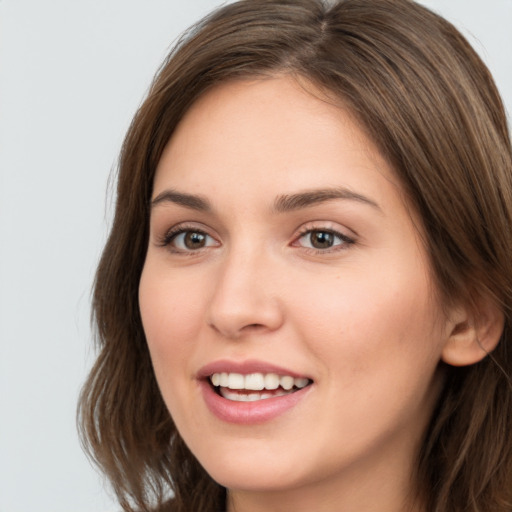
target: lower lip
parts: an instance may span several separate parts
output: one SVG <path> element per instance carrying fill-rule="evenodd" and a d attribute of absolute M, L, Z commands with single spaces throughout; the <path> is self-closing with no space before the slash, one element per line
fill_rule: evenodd
<path fill-rule="evenodd" d="M 209 410 L 219 419 L 226 422 L 245 425 L 263 423 L 271 420 L 277 417 L 296 406 L 308 392 L 311 387 L 311 385 L 286 395 L 249 402 L 239 402 L 226 399 L 216 393 L 208 381 L 201 380 L 200 385 L 205 402 Z"/>

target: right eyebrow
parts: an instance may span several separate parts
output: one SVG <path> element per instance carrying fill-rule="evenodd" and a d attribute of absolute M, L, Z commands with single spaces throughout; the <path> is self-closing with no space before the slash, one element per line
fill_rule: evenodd
<path fill-rule="evenodd" d="M 210 212 L 212 209 L 210 202 L 205 197 L 176 191 L 169 189 L 162 192 L 151 201 L 151 208 L 164 203 L 173 203 L 194 210 L 206 212 Z"/>
<path fill-rule="evenodd" d="M 329 188 L 308 190 L 294 194 L 278 196 L 274 204 L 274 211 L 281 213 L 291 211 L 307 208 L 314 205 L 336 199 L 350 200 L 371 206 L 381 213 L 383 212 L 377 202 L 366 196 L 343 187 Z"/>

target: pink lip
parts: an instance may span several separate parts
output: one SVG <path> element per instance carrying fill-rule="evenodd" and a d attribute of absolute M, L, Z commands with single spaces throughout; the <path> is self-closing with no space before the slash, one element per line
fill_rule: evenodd
<path fill-rule="evenodd" d="M 264 362 L 252 360 L 241 362 L 225 361 L 215 361 L 203 367 L 198 373 L 198 381 L 203 397 L 208 408 L 216 417 L 225 422 L 244 425 L 264 423 L 271 420 L 295 407 L 311 390 L 311 385 L 286 395 L 250 402 L 238 402 L 226 399 L 216 393 L 209 380 L 210 375 L 221 372 L 246 374 L 253 373 L 275 373 L 281 375 L 289 375 L 295 377 L 302 377 L 295 372 Z"/>
<path fill-rule="evenodd" d="M 225 422 L 246 425 L 262 423 L 269 421 L 284 413 L 298 404 L 301 399 L 310 391 L 311 385 L 291 393 L 283 396 L 265 399 L 252 402 L 239 402 L 228 400 L 217 394 L 207 380 L 201 380 L 199 383 L 205 402 L 208 408 L 216 417 Z"/>

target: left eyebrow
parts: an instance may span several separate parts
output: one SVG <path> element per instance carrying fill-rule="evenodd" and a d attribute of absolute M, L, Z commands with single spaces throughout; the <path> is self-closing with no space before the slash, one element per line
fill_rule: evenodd
<path fill-rule="evenodd" d="M 212 209 L 211 205 L 207 198 L 198 195 L 194 195 L 174 190 L 165 190 L 151 201 L 151 209 L 163 203 L 174 203 L 189 209 L 207 212 L 210 212 Z"/>
<path fill-rule="evenodd" d="M 294 194 L 278 196 L 274 202 L 273 209 L 275 212 L 282 213 L 306 208 L 317 204 L 336 199 L 349 200 L 368 205 L 383 213 L 381 207 L 373 200 L 361 194 L 352 191 L 343 187 L 337 188 L 328 188 L 308 190 Z"/>

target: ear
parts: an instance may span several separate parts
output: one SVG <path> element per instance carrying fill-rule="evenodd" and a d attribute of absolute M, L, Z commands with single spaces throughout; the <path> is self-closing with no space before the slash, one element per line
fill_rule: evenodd
<path fill-rule="evenodd" d="M 441 357 L 444 362 L 453 366 L 467 366 L 478 362 L 495 349 L 500 339 L 504 326 L 504 316 L 502 310 L 490 299 L 480 298 L 475 309 L 469 307 L 458 307 L 453 310 L 449 322 L 451 331 L 442 351 Z"/>

